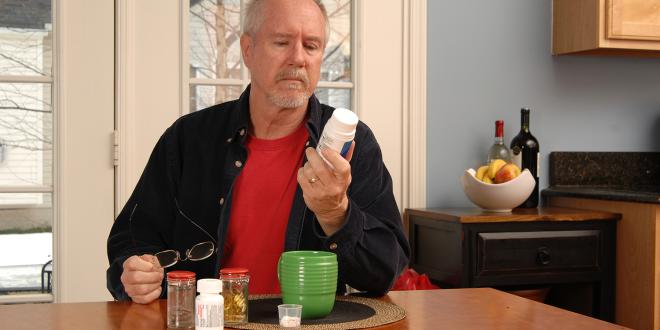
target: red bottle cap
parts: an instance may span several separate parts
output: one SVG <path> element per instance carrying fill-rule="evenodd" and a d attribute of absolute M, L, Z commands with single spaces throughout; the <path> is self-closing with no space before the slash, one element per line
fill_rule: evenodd
<path fill-rule="evenodd" d="M 196 275 L 194 272 L 188 271 L 171 271 L 167 273 L 167 279 L 170 280 L 186 280 L 195 279 Z"/>
<path fill-rule="evenodd" d="M 225 268 L 221 269 L 219 274 L 221 278 L 238 278 L 248 276 L 249 273 L 247 268 Z"/>
<path fill-rule="evenodd" d="M 495 122 L 496 126 L 496 137 L 503 137 L 503 129 L 504 121 L 502 120 L 498 120 Z"/>

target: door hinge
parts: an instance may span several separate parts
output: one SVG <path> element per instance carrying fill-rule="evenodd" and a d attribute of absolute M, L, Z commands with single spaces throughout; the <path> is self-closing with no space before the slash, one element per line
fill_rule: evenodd
<path fill-rule="evenodd" d="M 119 153 L 120 149 L 119 140 L 119 133 L 116 129 L 113 132 L 113 166 L 116 167 L 119 165 Z"/>

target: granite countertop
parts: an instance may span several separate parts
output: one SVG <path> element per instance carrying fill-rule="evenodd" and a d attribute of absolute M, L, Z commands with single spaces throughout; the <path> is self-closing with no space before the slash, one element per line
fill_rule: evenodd
<path fill-rule="evenodd" d="M 640 187 L 606 186 L 599 187 L 595 186 L 552 186 L 542 191 L 542 197 L 549 197 L 557 196 L 562 197 L 571 197 L 588 198 L 608 200 L 623 201 L 650 203 L 656 203 L 660 204 L 660 187 Z"/>
<path fill-rule="evenodd" d="M 543 197 L 573 197 L 660 204 L 660 152 L 551 152 L 550 157 L 550 186 L 541 192 Z"/>

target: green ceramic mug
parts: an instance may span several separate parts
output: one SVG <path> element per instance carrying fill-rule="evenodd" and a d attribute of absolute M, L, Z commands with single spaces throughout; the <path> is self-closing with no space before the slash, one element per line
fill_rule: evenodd
<path fill-rule="evenodd" d="M 336 296 L 338 269 L 337 259 L 334 253 L 322 251 L 288 251 L 281 254 L 278 264 L 278 277 L 282 294 L 283 304 L 298 304 L 302 306 L 302 319 L 320 318 L 329 314 L 333 309 Z"/>

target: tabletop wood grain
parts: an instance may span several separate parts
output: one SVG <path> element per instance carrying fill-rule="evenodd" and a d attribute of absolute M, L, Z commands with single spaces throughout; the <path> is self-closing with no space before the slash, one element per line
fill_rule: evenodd
<path fill-rule="evenodd" d="M 489 288 L 470 288 L 418 291 L 395 291 L 380 299 L 399 305 L 406 310 L 407 316 L 403 320 L 373 329 L 562 329 L 626 329 L 620 326 L 547 305 Z M 0 328 L 5 329 L 89 329 L 93 330 L 116 329 L 166 329 L 166 300 L 160 300 L 147 305 L 141 305 L 128 302 L 106 302 L 0 305 Z"/>

